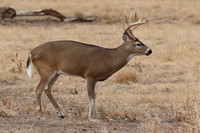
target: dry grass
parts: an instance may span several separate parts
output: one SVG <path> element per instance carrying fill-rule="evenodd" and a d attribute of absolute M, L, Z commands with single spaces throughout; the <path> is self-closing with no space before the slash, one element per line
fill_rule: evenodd
<path fill-rule="evenodd" d="M 127 71 L 122 71 L 117 74 L 116 79 L 116 83 L 123 84 L 137 83 L 138 82 L 136 73 L 133 71 L 129 71 L 131 70 Z"/>
<path fill-rule="evenodd" d="M 47 8 L 52 8 L 60 11 L 67 16 L 81 15 L 86 16 L 97 16 L 101 18 L 97 22 L 88 24 L 82 23 L 61 23 L 37 21 L 36 24 L 32 23 L 27 23 L 19 19 L 15 20 L 9 25 L 0 25 L 1 32 L 0 49 L 0 117 L 7 115 L 11 117 L 25 117 L 28 115 L 35 115 L 34 89 L 39 79 L 36 71 L 30 81 L 26 74 L 26 61 L 28 53 L 32 48 L 45 42 L 55 40 L 75 40 L 98 45 L 104 47 L 116 47 L 122 43 L 122 30 L 119 17 L 136 10 L 140 17 L 151 17 L 152 21 L 136 30 L 135 35 L 153 50 L 153 54 L 148 57 L 134 57 L 125 68 L 105 81 L 97 84 L 97 114 L 99 119 L 113 120 L 118 122 L 122 120 L 128 120 L 139 124 L 136 125 L 138 131 L 155 132 L 164 132 L 168 131 L 175 132 L 199 132 L 200 90 L 199 91 L 200 81 L 200 37 L 200 15 L 199 13 L 200 1 L 194 0 L 187 1 L 181 0 L 172 1 L 162 0 L 153 0 L 149 1 L 141 0 L 137 0 L 133 1 L 129 0 L 125 2 L 121 0 L 117 1 L 107 0 L 100 1 L 96 0 L 92 2 L 88 0 L 80 1 L 65 1 L 51 0 L 47 2 L 38 0 L 32 1 L 13 0 L 13 1 L 0 0 L 1 5 L 13 7 L 19 10 L 23 10 Z M 70 119 L 86 120 L 88 113 L 88 100 L 85 80 L 75 77 L 60 76 L 53 89 L 53 94 L 56 100 L 60 105 L 67 117 Z M 55 111 L 46 96 L 42 96 L 42 101 L 44 113 L 48 115 L 55 115 Z M 112 131 L 105 126 L 103 126 L 100 132 Z M 170 20 L 170 23 L 166 23 L 156 24 L 161 20 Z M 141 72 L 134 67 L 135 63 L 139 65 L 142 70 Z M 20 128 L 21 132 L 27 132 L 30 130 L 25 128 Z M 4 129 L 1 131 L 16 131 L 13 129 Z M 79 94 L 71 93 L 75 88 Z M 23 64 L 21 66 L 12 61 L 13 60 Z M 35 128 L 35 132 L 41 131 Z"/>

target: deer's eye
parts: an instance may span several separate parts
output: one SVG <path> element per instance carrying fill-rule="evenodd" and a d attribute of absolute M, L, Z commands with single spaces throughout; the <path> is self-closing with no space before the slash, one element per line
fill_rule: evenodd
<path fill-rule="evenodd" d="M 138 47 L 141 47 L 141 44 L 139 43 L 135 45 Z"/>

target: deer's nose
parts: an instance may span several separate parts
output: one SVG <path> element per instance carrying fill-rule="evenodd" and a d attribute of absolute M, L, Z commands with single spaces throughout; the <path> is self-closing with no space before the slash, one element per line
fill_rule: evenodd
<path fill-rule="evenodd" d="M 151 48 L 150 51 L 149 49 L 146 55 L 150 55 L 152 52 Z"/>

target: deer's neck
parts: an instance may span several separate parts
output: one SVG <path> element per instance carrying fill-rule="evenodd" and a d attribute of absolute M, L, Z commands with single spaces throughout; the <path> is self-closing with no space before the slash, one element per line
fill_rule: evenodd
<path fill-rule="evenodd" d="M 113 51 L 111 58 L 112 58 L 111 60 L 112 68 L 114 68 L 113 71 L 115 72 L 120 69 L 124 66 L 131 60 L 134 55 L 129 51 L 127 50 L 126 45 L 125 43 L 121 45 L 115 49 Z"/>

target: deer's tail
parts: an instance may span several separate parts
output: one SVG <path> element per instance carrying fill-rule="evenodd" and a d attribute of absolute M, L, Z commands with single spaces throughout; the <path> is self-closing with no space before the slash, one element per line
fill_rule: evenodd
<path fill-rule="evenodd" d="M 32 76 L 34 66 L 32 62 L 32 60 L 31 53 L 30 53 L 27 60 L 27 74 L 29 77 L 30 79 Z"/>

